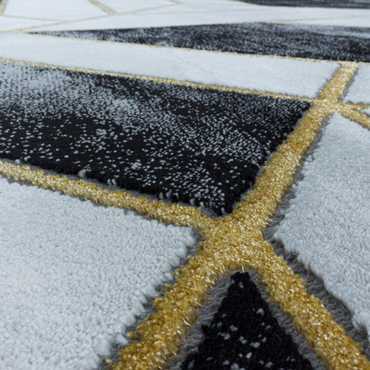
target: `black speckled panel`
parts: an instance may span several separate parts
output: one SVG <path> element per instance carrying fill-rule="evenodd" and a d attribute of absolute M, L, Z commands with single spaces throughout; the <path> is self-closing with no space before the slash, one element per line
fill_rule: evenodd
<path fill-rule="evenodd" d="M 224 299 L 209 325 L 203 326 L 202 331 L 205 336 L 195 352 L 189 354 L 181 366 L 181 370 L 264 370 L 268 369 L 277 370 L 311 370 L 312 366 L 308 360 L 302 357 L 292 339 L 280 326 L 278 322 L 273 316 L 266 301 L 262 297 L 257 287 L 251 280 L 248 273 L 238 273 L 232 276 L 232 282 Z"/>
<path fill-rule="evenodd" d="M 100 40 L 108 40 L 118 42 L 126 42 L 210 50 L 225 51 L 242 53 L 286 56 L 333 60 L 370 62 L 370 28 L 353 28 L 316 26 L 286 25 L 255 23 L 257 24 L 244 23 L 246 24 L 232 24 L 147 28 L 112 30 L 74 31 L 51 32 L 50 35 Z"/>
<path fill-rule="evenodd" d="M 0 158 L 15 160 L 70 175 L 77 175 L 123 188 L 165 197 L 173 201 L 179 201 L 203 206 L 218 215 L 231 211 L 235 202 L 252 186 L 258 172 L 270 155 L 294 128 L 309 104 L 302 102 L 204 90 L 110 76 L 95 75 L 21 65 L 0 64 Z"/>

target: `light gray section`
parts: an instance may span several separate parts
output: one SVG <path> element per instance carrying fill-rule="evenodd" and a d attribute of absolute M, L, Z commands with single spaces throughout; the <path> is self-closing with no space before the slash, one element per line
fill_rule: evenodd
<path fill-rule="evenodd" d="M 303 178 L 294 188 L 295 198 L 290 201 L 290 205 L 275 235 L 276 240 L 281 240 L 288 252 L 296 253 L 300 261 L 322 279 L 327 290 L 344 303 L 352 313 L 355 327 L 365 327 L 368 333 L 370 328 L 370 250 L 368 241 L 370 236 L 370 163 L 369 159 L 370 147 L 370 132 L 356 124 L 336 115 L 324 130 L 322 138 L 316 150 L 307 159 L 302 170 Z"/>
<path fill-rule="evenodd" d="M 127 341 L 124 336 L 130 326 L 142 315 L 148 311 L 145 306 L 149 299 L 158 295 L 157 287 L 173 278 L 172 270 L 182 262 L 196 242 L 196 236 L 190 229 L 164 225 L 121 209 L 98 207 L 89 202 L 33 187 L 8 182 L 0 177 L 0 370 L 91 370 L 99 365 L 102 357 L 110 354 L 113 344 L 124 345 Z"/>
<path fill-rule="evenodd" d="M 370 103 L 370 65 L 361 65 L 357 74 L 352 84 L 349 89 L 347 95 L 345 99 L 356 103 Z"/>
<path fill-rule="evenodd" d="M 327 81 L 337 70 L 338 64 L 334 62 L 318 62 L 295 60 L 286 58 L 255 55 L 247 55 L 215 52 L 200 50 L 191 50 L 169 47 L 154 47 L 146 45 L 108 42 L 97 42 L 93 40 L 69 39 L 40 35 L 0 33 L 0 57 L 39 63 L 53 64 L 63 67 L 73 67 L 139 75 L 149 76 L 208 84 L 223 85 L 236 88 L 244 88 L 269 91 L 279 93 L 312 97 L 316 96 Z"/>

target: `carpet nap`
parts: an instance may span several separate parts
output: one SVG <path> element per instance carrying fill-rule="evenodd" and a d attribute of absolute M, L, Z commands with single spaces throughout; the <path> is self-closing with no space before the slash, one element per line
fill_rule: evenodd
<path fill-rule="evenodd" d="M 275 55 L 328 60 L 336 60 L 370 62 L 370 28 L 333 27 L 273 24 L 263 23 L 241 23 L 239 24 L 224 24 L 189 26 L 104 30 L 51 32 L 47 33 L 54 36 L 107 41 L 135 43 L 188 48 L 252 54 Z"/>
<path fill-rule="evenodd" d="M 195 352 L 188 355 L 181 368 L 183 370 L 264 370 L 268 369 L 301 370 L 312 370 L 312 365 L 300 355 L 295 344 L 289 335 L 285 333 L 271 313 L 268 304 L 262 297 L 257 287 L 251 280 L 248 273 L 238 273 L 232 276 L 232 282 L 227 292 L 210 324 L 202 328 L 204 338 Z"/>
<path fill-rule="evenodd" d="M 201 205 L 219 215 L 230 212 L 242 194 L 252 186 L 259 170 L 277 147 L 293 129 L 308 107 L 308 103 L 231 93 L 217 92 L 122 78 L 2 64 L 0 68 L 0 157 L 15 160 L 70 175 L 77 175 L 120 187 L 197 205 Z"/>
<path fill-rule="evenodd" d="M 353 314 L 353 322 L 356 327 L 363 326 L 370 334 L 370 255 L 369 242 L 370 234 L 368 225 L 370 224 L 370 163 L 368 159 L 370 151 L 370 134 L 368 130 L 337 115 L 336 115 L 325 129 L 321 140 L 311 157 L 307 159 L 303 169 L 303 179 L 294 187 L 295 195 L 286 212 L 285 216 L 274 237 L 282 241 L 288 252 L 297 253 L 298 259 L 322 279 L 327 290 L 336 297 L 343 301 Z"/>
<path fill-rule="evenodd" d="M 188 253 L 190 247 L 195 246 L 196 238 L 190 229 L 163 225 L 155 221 L 149 221 L 130 212 L 119 209 L 98 207 L 89 202 L 79 200 L 41 189 L 12 183 L 0 178 L 0 292 L 1 296 L 0 315 L 0 368 L 4 370 L 89 370 L 97 368 L 102 356 L 109 356 L 113 344 L 126 344 L 125 334 L 128 328 L 135 323 L 135 317 L 145 314 L 144 304 L 151 298 L 157 295 L 156 289 L 172 277 L 172 271 Z"/>

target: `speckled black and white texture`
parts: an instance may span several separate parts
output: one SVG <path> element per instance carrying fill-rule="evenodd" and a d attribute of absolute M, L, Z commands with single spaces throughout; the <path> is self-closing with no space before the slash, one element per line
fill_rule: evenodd
<path fill-rule="evenodd" d="M 164 46 L 181 47 L 217 51 L 286 56 L 318 59 L 323 60 L 336 60 L 370 62 L 370 28 L 359 28 L 324 26 L 284 25 L 258 23 L 252 24 L 247 23 L 243 24 L 230 24 L 168 27 L 106 30 L 49 32 L 50 35 L 77 38 L 137 43 Z"/>
<path fill-rule="evenodd" d="M 303 7 L 312 7 L 335 8 L 353 8 L 366 9 L 370 8 L 370 0 L 238 0 L 240 1 L 260 5 L 282 6 Z"/>
<path fill-rule="evenodd" d="M 234 204 L 253 184 L 258 172 L 270 155 L 294 128 L 309 104 L 301 102 L 198 89 L 111 76 L 95 75 L 21 65 L 0 64 L 0 158 L 15 160 L 68 175 L 78 175 L 123 188 L 165 197 L 174 201 L 180 201 L 203 206 L 219 215 L 231 211 Z"/>
<path fill-rule="evenodd" d="M 251 279 L 248 273 L 237 273 L 232 276 L 232 282 L 227 292 L 211 322 L 202 328 L 204 336 L 196 351 L 189 354 L 181 366 L 181 370 L 260 370 L 264 369 L 283 370 L 307 370 L 312 369 L 310 362 L 301 355 L 291 337 L 282 329 L 270 310 L 268 304 L 262 297 L 257 287 Z"/>

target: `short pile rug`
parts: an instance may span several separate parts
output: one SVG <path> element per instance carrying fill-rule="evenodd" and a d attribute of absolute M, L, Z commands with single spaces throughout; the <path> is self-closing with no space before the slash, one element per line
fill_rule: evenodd
<path fill-rule="evenodd" d="M 370 210 L 370 3 L 366 1 L 323 1 L 141 0 L 123 2 L 116 0 L 68 0 L 59 4 L 44 0 L 3 0 L 0 4 L 0 370 L 370 370 Z"/>

